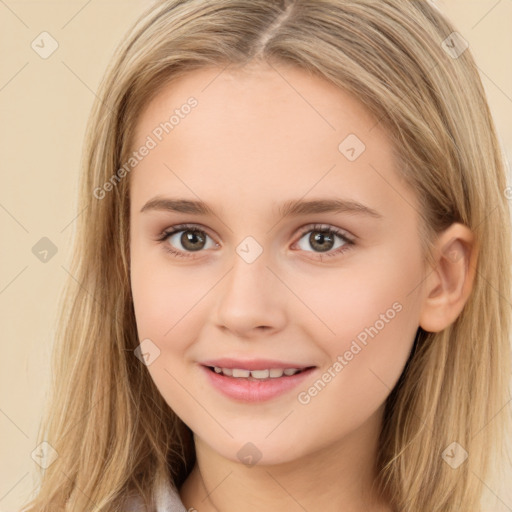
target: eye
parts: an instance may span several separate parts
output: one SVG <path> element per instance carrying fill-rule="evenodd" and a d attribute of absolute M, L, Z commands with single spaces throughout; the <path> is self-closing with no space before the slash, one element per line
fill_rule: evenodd
<path fill-rule="evenodd" d="M 195 225 L 178 225 L 180 226 L 175 226 L 169 230 L 164 231 L 158 239 L 159 242 L 170 242 L 165 244 L 164 245 L 164 249 L 177 257 L 194 258 L 194 256 L 186 253 L 200 252 L 201 250 L 211 248 L 207 246 L 207 239 L 212 239 L 205 231 L 200 229 Z M 177 249 L 173 246 L 180 245 L 183 247 Z M 219 245 L 212 241 L 213 243 L 213 247 L 217 247 Z"/>
<path fill-rule="evenodd" d="M 314 252 L 322 256 L 334 256 L 346 251 L 354 244 L 354 240 L 347 233 L 332 227 L 315 224 L 315 225 L 305 228 L 298 243 L 300 248 L 308 252 Z M 316 250 L 313 251 L 308 251 L 304 246 L 308 244 Z M 300 245 L 300 243 L 304 238 L 305 244 Z M 336 237 L 340 242 L 336 246 Z"/>
<path fill-rule="evenodd" d="M 195 258 L 194 252 L 200 252 L 204 249 L 219 247 L 219 244 L 214 241 L 200 226 L 187 224 L 188 225 L 178 225 L 162 232 L 157 240 L 164 244 L 164 249 L 175 256 L 185 258 Z M 346 251 L 355 243 L 351 236 L 347 233 L 338 229 L 323 225 L 315 224 L 304 229 L 298 242 L 299 248 L 307 252 L 313 252 L 319 255 L 320 259 L 324 256 L 334 256 Z M 315 250 L 309 251 L 303 245 L 308 244 Z M 212 243 L 208 247 L 208 238 Z M 304 239 L 306 244 L 300 242 Z M 336 245 L 336 239 L 338 239 L 338 245 Z M 309 237 L 305 236 L 310 233 Z"/>

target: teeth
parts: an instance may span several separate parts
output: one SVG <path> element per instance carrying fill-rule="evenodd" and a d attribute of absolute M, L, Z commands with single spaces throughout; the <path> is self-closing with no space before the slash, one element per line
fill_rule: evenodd
<path fill-rule="evenodd" d="M 229 376 L 236 378 L 245 378 L 252 377 L 255 379 L 280 378 L 284 375 L 289 376 L 293 375 L 299 372 L 300 370 L 295 368 L 279 369 L 249 370 L 241 369 L 237 369 L 221 368 L 215 366 L 214 369 L 215 373 L 223 374 Z"/>
<path fill-rule="evenodd" d="M 232 376 L 237 378 L 240 377 L 244 378 L 249 377 L 249 375 L 252 373 L 248 370 L 238 369 L 233 369 L 232 372 Z"/>
<path fill-rule="evenodd" d="M 264 369 L 266 370 L 255 370 L 251 371 L 251 375 L 255 378 L 259 378 L 264 379 L 269 377 L 269 373 L 270 373 L 268 369 Z"/>

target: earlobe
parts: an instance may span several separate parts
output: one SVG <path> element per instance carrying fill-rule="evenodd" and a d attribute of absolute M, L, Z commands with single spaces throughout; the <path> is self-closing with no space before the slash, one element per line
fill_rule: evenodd
<path fill-rule="evenodd" d="M 473 233 L 466 225 L 455 223 L 441 233 L 436 242 L 434 249 L 435 265 L 430 269 L 425 282 L 422 308 L 420 318 L 420 325 L 426 332 L 439 332 L 453 323 L 460 314 L 470 295 L 472 289 L 476 267 L 477 252 Z"/>

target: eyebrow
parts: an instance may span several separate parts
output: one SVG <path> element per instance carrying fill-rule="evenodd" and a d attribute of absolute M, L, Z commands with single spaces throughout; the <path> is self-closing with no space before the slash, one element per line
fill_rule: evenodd
<path fill-rule="evenodd" d="M 356 201 L 339 199 L 328 199 L 306 200 L 297 199 L 284 202 L 278 207 L 278 214 L 282 217 L 298 216 L 300 215 L 320 213 L 349 213 L 362 214 L 381 219 L 382 215 L 373 209 Z M 208 205 L 201 201 L 182 199 L 165 198 L 160 196 L 156 196 L 148 201 L 141 209 L 141 213 L 149 211 L 164 211 L 197 215 L 215 215 L 214 210 Z"/>

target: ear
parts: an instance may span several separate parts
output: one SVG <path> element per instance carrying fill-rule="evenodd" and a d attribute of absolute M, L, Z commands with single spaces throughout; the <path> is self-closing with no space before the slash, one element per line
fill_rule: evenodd
<path fill-rule="evenodd" d="M 435 265 L 429 269 L 425 283 L 423 301 L 420 317 L 420 327 L 429 332 L 439 332 L 454 322 L 461 312 L 472 290 L 476 268 L 477 252 L 474 240 L 474 235 L 468 227 L 459 223 L 455 223 L 441 233 L 436 241 L 434 251 Z"/>

